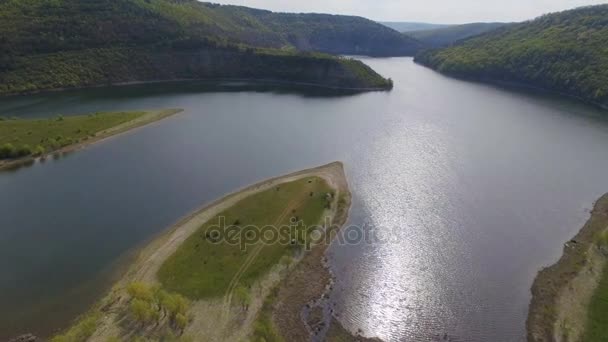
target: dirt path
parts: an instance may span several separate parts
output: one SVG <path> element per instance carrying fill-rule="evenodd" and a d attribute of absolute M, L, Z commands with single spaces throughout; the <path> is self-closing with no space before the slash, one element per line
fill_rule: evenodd
<path fill-rule="evenodd" d="M 224 297 L 222 312 L 223 321 L 229 315 L 232 298 L 235 290 L 242 276 L 256 259 L 265 246 L 265 243 L 258 243 L 237 272 L 232 279 Z M 300 197 L 291 200 L 282 212 L 273 223 L 273 227 L 278 227 L 281 223 L 291 211 L 301 205 L 305 200 Z"/>

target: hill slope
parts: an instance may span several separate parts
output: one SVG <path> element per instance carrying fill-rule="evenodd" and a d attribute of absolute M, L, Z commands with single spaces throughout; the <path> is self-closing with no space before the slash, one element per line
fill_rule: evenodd
<path fill-rule="evenodd" d="M 416 61 L 444 73 L 459 77 L 492 82 L 506 82 L 541 88 L 570 95 L 608 107 L 608 5 L 600 5 L 545 15 L 534 20 L 500 29 L 465 41 L 451 48 L 422 52 L 416 57 Z"/>
<path fill-rule="evenodd" d="M 453 25 L 437 24 L 426 23 L 416 22 L 378 22 L 381 24 L 402 33 L 407 32 L 412 32 L 437 29 L 449 27 Z"/>
<path fill-rule="evenodd" d="M 426 30 L 422 30 L 411 32 L 404 32 L 408 35 L 420 41 L 427 46 L 432 47 L 441 47 L 451 45 L 458 41 L 485 33 L 506 25 L 505 23 L 469 23 L 471 24 L 456 25 L 442 28 Z"/>
<path fill-rule="evenodd" d="M 284 32 L 272 31 L 272 22 L 264 24 L 254 16 L 267 16 L 269 12 L 235 7 L 206 4 L 191 0 L 7 0 L 0 3 L 0 95 L 59 88 L 89 86 L 138 81 L 221 78 L 264 79 L 318 84 L 333 87 L 360 88 L 388 88 L 390 83 L 358 61 L 310 53 L 300 53 L 286 40 Z"/>

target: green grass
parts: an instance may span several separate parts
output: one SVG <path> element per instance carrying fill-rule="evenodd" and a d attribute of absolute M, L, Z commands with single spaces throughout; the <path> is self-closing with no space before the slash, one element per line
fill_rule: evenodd
<path fill-rule="evenodd" d="M 604 268 L 602 278 L 598 287 L 595 291 L 590 303 L 588 314 L 588 320 L 583 341 L 588 342 L 595 342 L 606 341 L 608 334 L 608 264 Z"/>
<path fill-rule="evenodd" d="M 585 338 L 582 340 L 586 342 L 605 341 L 608 335 L 608 263 L 604 268 L 602 274 L 602 278 L 598 287 L 595 291 L 590 303 L 588 310 L 588 318 L 587 325 L 585 329 Z M 603 231 L 598 235 L 597 240 L 598 248 L 608 248 L 608 231 Z"/>
<path fill-rule="evenodd" d="M 179 293 L 191 299 L 199 299 L 224 295 L 232 279 L 248 256 L 261 241 L 242 250 L 240 246 L 223 242 L 219 243 L 213 242 L 214 236 L 209 233 L 211 228 L 216 225 L 220 217 L 225 217 L 226 224 L 238 226 L 242 234 L 248 230 L 247 226 L 252 225 L 259 227 L 274 225 L 284 211 L 288 214 L 277 223 L 281 225 L 287 225 L 292 217 L 296 217 L 307 226 L 318 224 L 328 201 L 325 195 L 332 191 L 325 181 L 316 177 L 311 177 L 284 184 L 247 197 L 203 225 L 179 247 L 177 251 L 166 260 L 158 272 L 159 279 L 166 290 Z M 259 254 L 242 275 L 238 286 L 249 287 L 283 258 L 302 246 L 300 241 L 294 245 L 290 243 L 277 243 L 264 245 Z M 296 229 L 299 234 L 307 234 L 302 226 Z"/>
<path fill-rule="evenodd" d="M 24 156 L 31 154 L 40 154 L 83 141 L 105 130 L 133 120 L 145 114 L 145 112 L 134 111 L 130 112 L 96 113 L 88 115 L 63 117 L 59 116 L 48 119 L 12 119 L 4 118 L 0 119 L 0 150 L 10 150 L 17 151 L 22 149 L 24 153 L 0 153 L 0 159 L 7 159 Z"/>
<path fill-rule="evenodd" d="M 87 340 L 95 331 L 97 327 L 98 322 L 101 317 L 102 313 L 98 311 L 94 311 L 79 319 L 77 323 L 64 333 L 51 338 L 50 342 L 79 342 Z"/>
<path fill-rule="evenodd" d="M 274 325 L 272 317 L 273 306 L 277 298 L 278 288 L 274 288 L 270 295 L 266 298 L 253 326 L 253 332 L 251 338 L 251 342 L 282 342 L 285 340 L 280 335 Z"/>

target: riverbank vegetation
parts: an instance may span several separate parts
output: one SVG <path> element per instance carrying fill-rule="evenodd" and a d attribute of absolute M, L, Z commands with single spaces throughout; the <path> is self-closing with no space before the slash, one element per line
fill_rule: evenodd
<path fill-rule="evenodd" d="M 86 140 L 105 130 L 136 119 L 142 116 L 146 112 L 118 112 L 114 113 L 97 113 L 80 116 L 69 116 L 65 117 L 60 115 L 47 119 L 20 119 L 16 118 L 8 119 L 0 119 L 0 159 L 10 159 L 33 155 L 39 155 Z"/>
<path fill-rule="evenodd" d="M 416 56 L 416 61 L 444 73 L 458 77 L 490 82 L 518 84 L 562 93 L 604 106 L 608 106 L 608 18 L 608 5 L 584 7 L 568 11 L 544 15 L 532 21 L 508 26 L 464 41 L 450 48 L 422 52 Z"/>
<path fill-rule="evenodd" d="M 598 342 L 605 341 L 608 334 L 608 261 L 606 261 L 603 270 L 598 270 L 601 274 L 601 279 L 591 299 L 587 315 L 587 319 L 583 341 L 590 342 Z M 608 260 L 608 216 L 605 221 L 607 227 L 605 231 L 598 236 L 597 246 L 602 252 Z"/>
<path fill-rule="evenodd" d="M 329 55 L 317 52 L 372 54 L 389 54 L 380 47 L 402 46 L 413 40 L 383 26 L 363 18 L 315 15 L 290 15 L 233 6 L 220 6 L 196 1 L 142 0 L 112 0 L 92 1 L 61 0 L 57 1 L 5 1 L 0 3 L 0 48 L 4 52 L 0 57 L 0 95 L 34 92 L 44 90 L 95 86 L 131 82 L 194 79 L 254 79 L 315 84 L 330 87 L 367 89 L 390 89 L 389 82 L 359 61 Z M 410 55 L 416 49 L 407 47 Z M 328 47 L 343 47 L 337 50 Z"/>
<path fill-rule="evenodd" d="M 47 154 L 60 150 L 69 149 L 82 145 L 92 143 L 104 138 L 165 118 L 181 111 L 181 108 L 155 111 L 100 112 L 84 115 L 66 116 L 58 115 L 52 118 L 36 119 L 0 118 L 0 168 L 8 167 L 22 160 Z"/>

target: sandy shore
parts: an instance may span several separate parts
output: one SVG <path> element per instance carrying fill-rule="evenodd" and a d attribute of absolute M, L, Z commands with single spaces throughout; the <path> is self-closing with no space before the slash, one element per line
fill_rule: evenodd
<path fill-rule="evenodd" d="M 42 156 L 34 157 L 26 157 L 13 160 L 0 160 L 0 170 L 12 169 L 31 164 L 40 159 L 48 158 L 49 156 L 72 152 L 116 136 L 133 130 L 138 128 L 169 117 L 183 111 L 183 109 L 167 109 L 163 110 L 152 110 L 148 111 L 143 115 L 131 121 L 118 125 L 97 133 L 92 137 L 86 140 L 49 152 Z"/>
<path fill-rule="evenodd" d="M 103 314 L 90 341 L 105 341 L 110 337 L 120 335 L 120 328 L 117 323 L 121 309 L 127 303 L 126 286 L 132 282 L 139 281 L 151 284 L 158 283 L 156 275 L 163 262 L 178 249 L 180 245 L 204 223 L 241 200 L 253 194 L 267 190 L 281 184 L 312 176 L 324 179 L 336 192 L 334 209 L 327 214 L 332 218 L 332 225 L 340 226 L 346 221 L 350 204 L 350 195 L 342 163 L 337 162 L 314 168 L 266 180 L 239 190 L 200 208 L 186 216 L 155 238 L 141 250 L 125 274 L 105 297 L 93 308 Z M 282 333 L 295 323 L 300 328 L 296 331 L 306 333 L 307 329 L 303 320 L 299 318 L 301 308 L 295 305 L 322 298 L 331 280 L 331 276 L 324 264 L 324 254 L 328 244 L 321 244 L 311 250 L 293 265 L 278 265 L 252 288 L 252 301 L 246 313 L 236 306 L 232 306 L 226 320 L 222 314 L 225 304 L 221 298 L 193 302 L 191 310 L 194 317 L 191 325 L 185 329 L 185 335 L 194 337 L 203 336 L 205 341 L 237 340 L 245 337 L 250 333 L 258 312 L 270 291 L 278 285 L 283 288 L 287 285 L 296 300 L 279 301 L 287 306 L 279 312 L 288 312 L 289 323 L 277 319 L 277 327 Z M 298 279 L 296 283 L 283 283 L 285 278 Z M 345 199 L 338 205 L 339 198 Z"/>
<path fill-rule="evenodd" d="M 564 245 L 564 253 L 560 260 L 552 266 L 541 270 L 534 282 L 532 289 L 533 298 L 530 305 L 527 326 L 528 341 L 540 342 L 551 341 L 579 341 L 583 335 L 587 320 L 588 306 L 602 276 L 602 271 L 608 260 L 608 251 L 602 250 L 597 243 L 597 236 L 608 229 L 608 193 L 596 202 L 590 218 L 578 234 L 571 240 Z"/>

